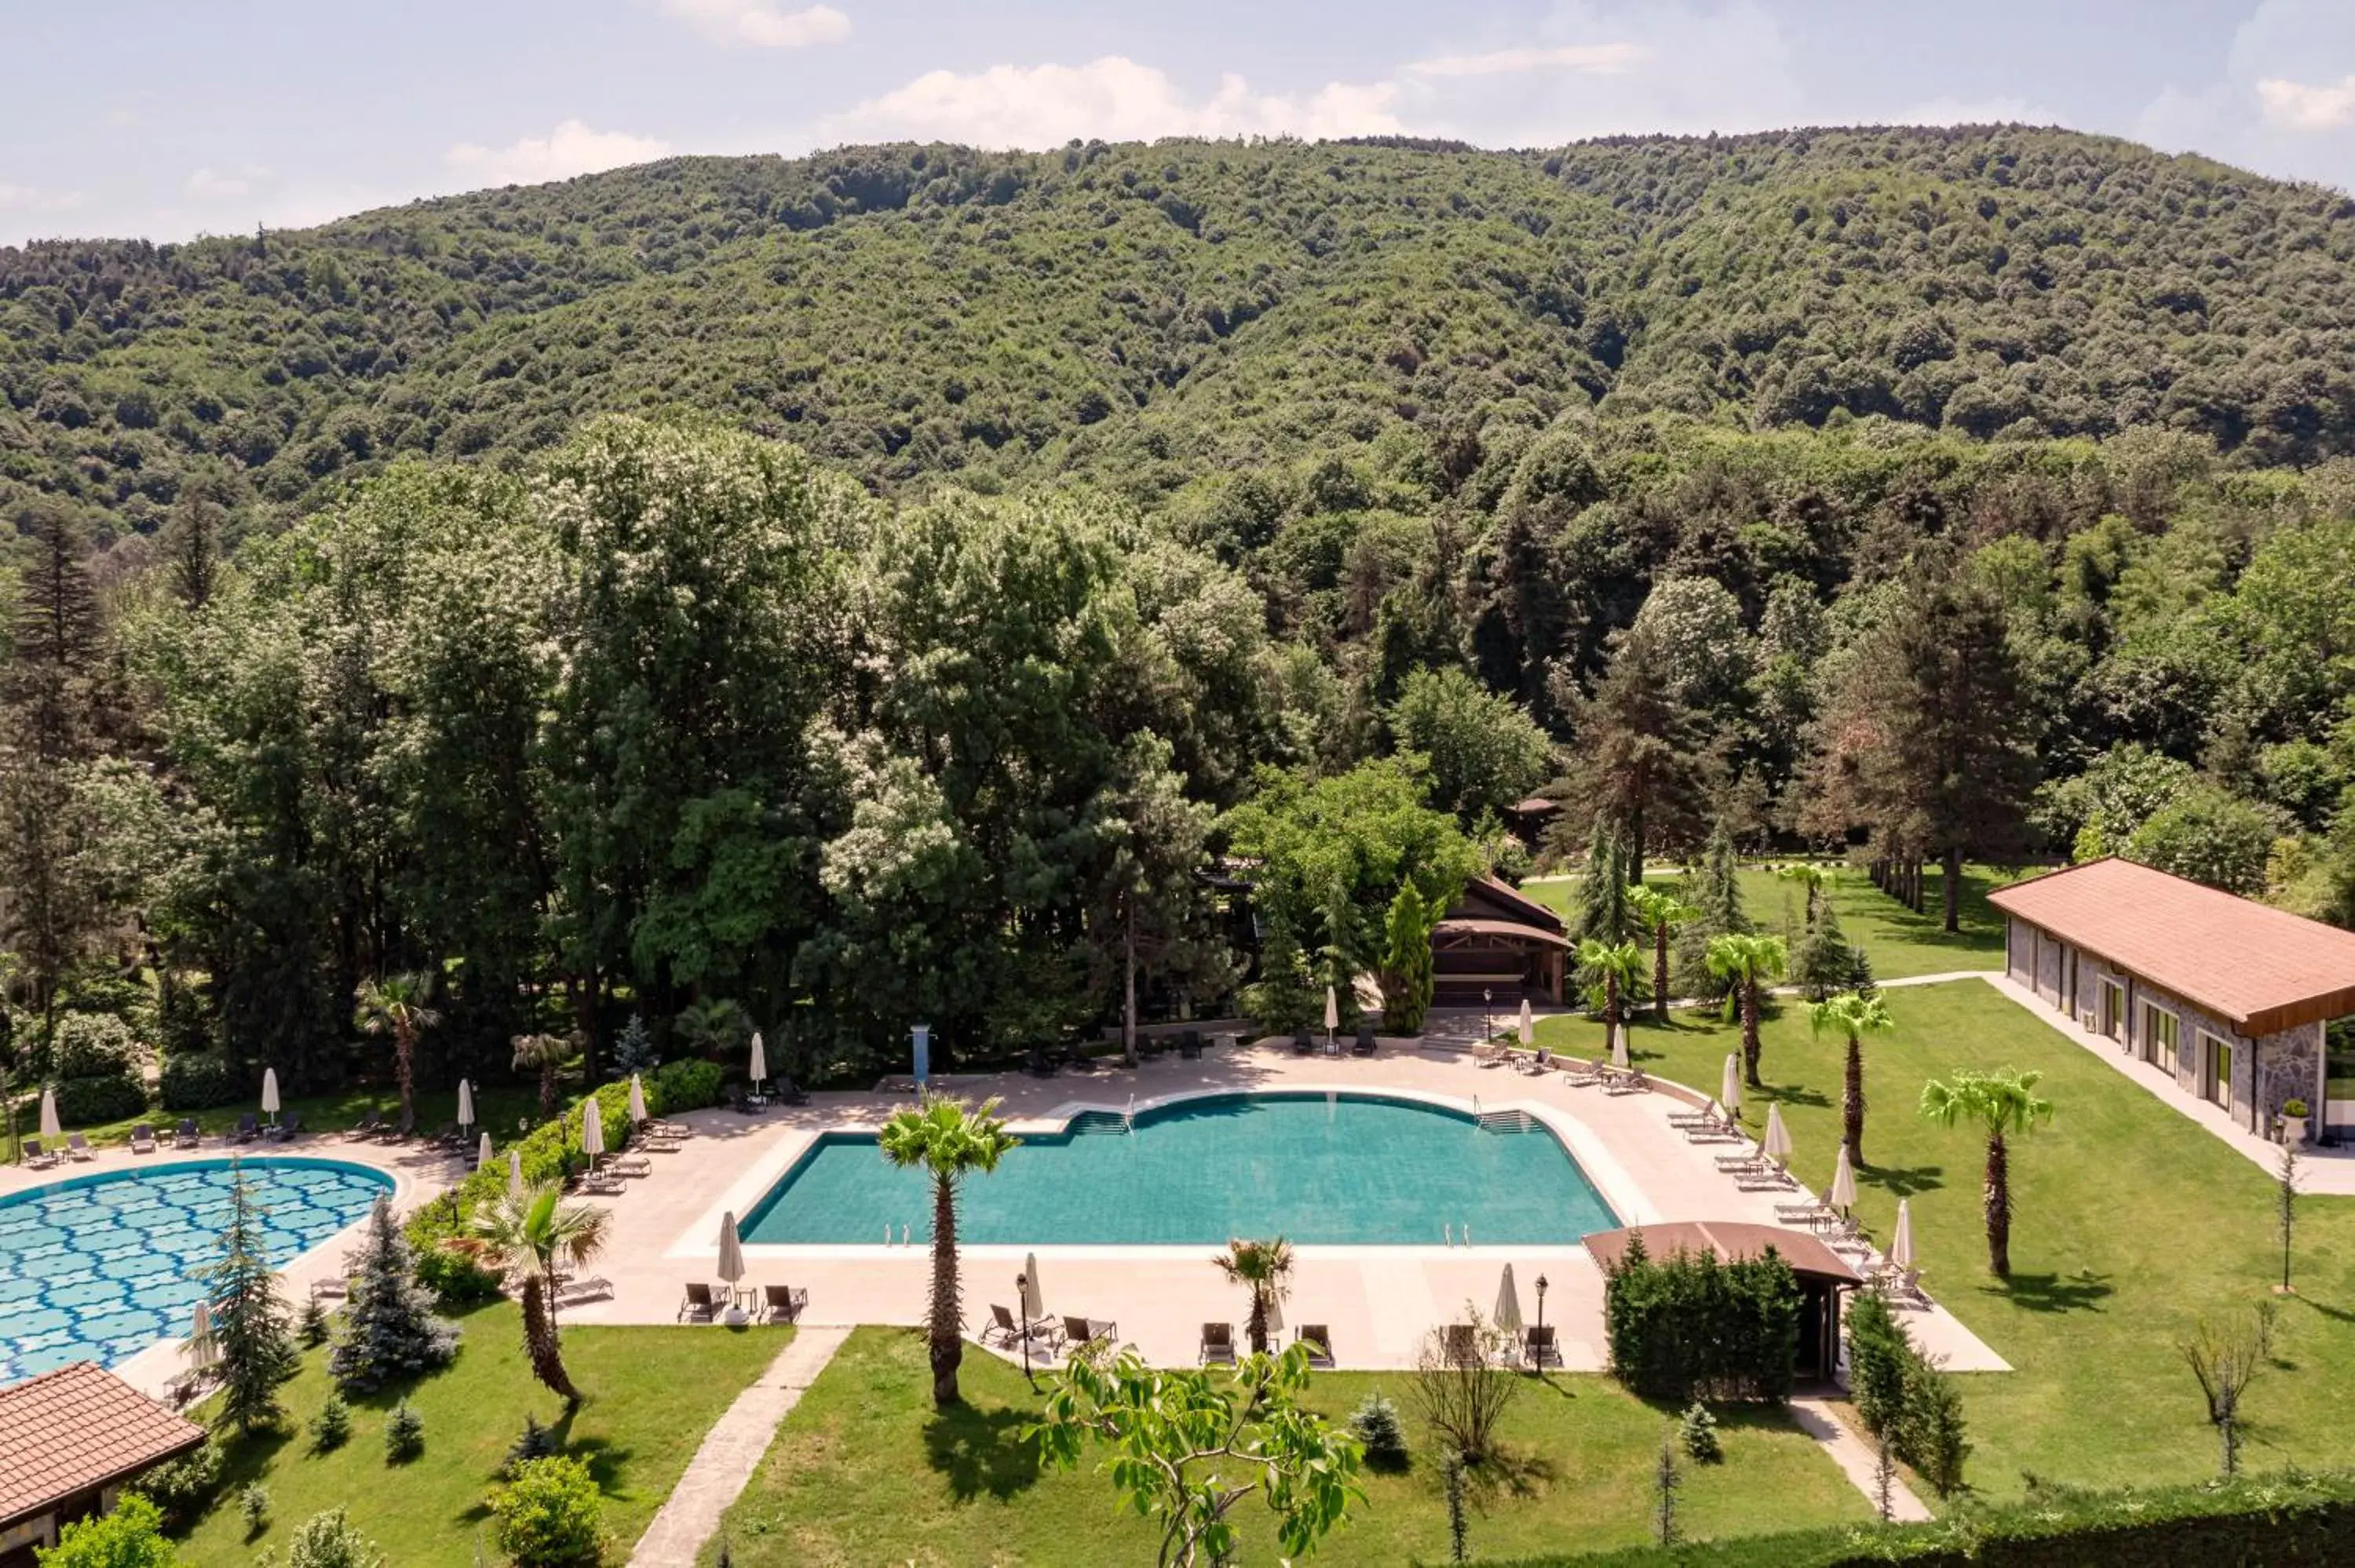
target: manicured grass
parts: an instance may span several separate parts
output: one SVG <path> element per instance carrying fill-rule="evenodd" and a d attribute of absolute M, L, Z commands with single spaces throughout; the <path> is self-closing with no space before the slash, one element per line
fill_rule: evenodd
<path fill-rule="evenodd" d="M 1835 868 L 1834 906 L 1848 940 L 1863 945 L 1880 979 L 2002 968 L 2004 936 L 2003 918 L 1987 904 L 1987 894 L 2016 878 L 1989 866 L 1966 866 L 1959 932 L 1943 930 L 1943 874 L 1934 866 L 1925 873 L 1925 914 L 1916 915 L 1894 898 L 1875 888 L 1864 870 L 1843 866 Z M 1754 865 L 1737 873 L 1745 912 L 1759 929 L 1796 942 L 1802 927 L 1806 906 L 1804 887 Z M 1572 880 L 1529 883 L 1522 891 L 1558 912 L 1568 913 L 1575 885 Z M 1673 881 L 1678 872 L 1657 868 L 1647 874 L 1647 882 Z"/>
<path fill-rule="evenodd" d="M 870 1328 L 856 1332 L 785 1423 L 751 1483 L 727 1517 L 724 1540 L 738 1568 L 822 1568 L 911 1563 L 934 1568 L 1153 1562 L 1156 1536 L 1146 1521 L 1121 1510 L 1095 1448 L 1075 1471 L 1039 1473 L 1032 1448 L 1017 1436 L 1037 1407 L 1018 1367 L 968 1350 L 962 1382 L 966 1408 L 941 1417 L 931 1409 L 923 1342 L 914 1332 Z M 1474 1514 L 1470 1539 L 1479 1557 L 1636 1544 L 1646 1539 L 1650 1474 L 1668 1417 L 1597 1376 L 1530 1380 L 1507 1419 L 1512 1460 Z M 1779 1414 L 1726 1412 L 1724 1464 L 1687 1467 L 1681 1519 L 1694 1536 L 1742 1533 L 1867 1518 L 1866 1501 Z M 1317 1374 L 1312 1403 L 1338 1419 L 1376 1387 L 1399 1401 L 1417 1458 L 1405 1474 L 1368 1476 L 1366 1499 L 1314 1560 L 1352 1565 L 1445 1561 L 1448 1545 L 1441 1474 L 1409 1404 L 1402 1374 Z M 1243 1561 L 1277 1561 L 1264 1507 L 1246 1501 Z M 701 1560 L 717 1563 L 717 1542 Z"/>
<path fill-rule="evenodd" d="M 382 1452 L 383 1419 L 397 1399 L 390 1393 L 354 1404 L 352 1439 L 332 1454 L 314 1455 L 304 1429 L 329 1391 L 323 1349 L 306 1355 L 304 1372 L 283 1393 L 291 1421 L 287 1434 L 229 1442 L 222 1496 L 181 1546 L 181 1561 L 194 1568 L 247 1568 L 262 1547 L 285 1543 L 303 1521 L 320 1510 L 341 1506 L 399 1568 L 473 1568 L 480 1529 L 484 1561 L 501 1560 L 490 1545 L 484 1498 L 528 1412 L 557 1429 L 571 1454 L 587 1459 L 605 1495 L 604 1520 L 619 1563 L 675 1485 L 709 1428 L 786 1343 L 790 1330 L 580 1326 L 563 1333 L 567 1366 L 588 1399 L 568 1421 L 561 1402 L 533 1381 L 523 1355 L 517 1312 L 503 1302 L 465 1316 L 464 1348 L 453 1365 L 407 1392 L 424 1426 L 424 1452 L 408 1465 L 388 1466 Z M 250 1540 L 238 1509 L 238 1489 L 258 1479 L 272 1495 L 271 1526 Z"/>
<path fill-rule="evenodd" d="M 2023 1471 L 2088 1487 L 2193 1481 L 2215 1471 L 2218 1444 L 2174 1341 L 2200 1315 L 2254 1308 L 2281 1274 L 2273 1185 L 2266 1173 L 2151 1094 L 1980 980 L 1888 991 L 1895 1031 L 1867 1040 L 1868 1118 L 1858 1213 L 1878 1236 L 1888 1236 L 1899 1197 L 1910 1197 L 1925 1284 L 2018 1371 L 1966 1379 L 1975 1486 L 1996 1494 L 2018 1494 Z M 2296 1255 L 2298 1295 L 2281 1303 L 2278 1362 L 2260 1374 L 2243 1405 L 2251 1467 L 2345 1465 L 2350 1453 L 2345 1392 L 2355 1385 L 2355 1199 L 2302 1199 Z M 1988 1274 L 1980 1207 L 1984 1139 L 1967 1128 L 1942 1129 L 1915 1113 L 1922 1085 L 1957 1067 L 2038 1069 L 2057 1119 L 2012 1143 L 2013 1274 L 2008 1284 Z M 1843 1040 L 1810 1036 L 1804 1004 L 1789 1000 L 1764 1026 L 1762 1073 L 1793 1131 L 1797 1174 L 1820 1192 L 1828 1183 L 1837 1152 Z M 1739 1032 L 1709 1015 L 1680 1014 L 1669 1029 L 1646 1022 L 1631 1032 L 1635 1060 L 1662 1075 L 1712 1091 Z M 1602 1048 L 1599 1023 L 1562 1016 L 1540 1022 L 1540 1043 L 1591 1054 Z M 1743 1111 L 1753 1130 L 1763 1123 L 1764 1098 L 1753 1095 Z"/>
<path fill-rule="evenodd" d="M 385 1087 L 366 1087 L 285 1099 L 280 1120 L 299 1113 L 306 1127 L 306 1137 L 293 1144 L 258 1143 L 245 1147 L 256 1153 L 316 1153 L 319 1134 L 343 1134 L 372 1108 L 398 1118 L 398 1094 Z M 258 1101 L 192 1112 L 166 1111 L 157 1107 L 133 1118 L 78 1128 L 95 1145 L 126 1142 L 133 1126 L 145 1121 L 165 1138 L 185 1116 L 194 1116 L 206 1139 L 201 1153 L 220 1153 L 231 1147 L 221 1139 L 248 1114 L 259 1115 Z M 519 1116 L 539 1123 L 536 1087 L 485 1087 L 474 1094 L 477 1123 L 503 1145 L 514 1133 Z M 419 1091 L 415 1100 L 420 1134 L 428 1137 L 456 1118 L 455 1088 Z M 37 1092 L 19 1107 L 19 1132 L 29 1135 L 37 1131 Z M 0 1139 L 0 1160 L 5 1160 L 5 1139 Z M 570 1104 L 576 1097 L 569 1090 L 561 1102 Z"/>

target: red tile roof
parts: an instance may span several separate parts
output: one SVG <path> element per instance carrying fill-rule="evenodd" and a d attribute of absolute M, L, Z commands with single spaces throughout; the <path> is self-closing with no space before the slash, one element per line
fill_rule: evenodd
<path fill-rule="evenodd" d="M 1450 919 L 1502 918 L 1512 923 L 1529 925 L 1558 932 L 1565 928 L 1562 916 L 1518 889 L 1492 875 L 1485 875 L 1471 882 L 1448 914 Z"/>
<path fill-rule="evenodd" d="M 1751 1223 L 1685 1221 L 1650 1224 L 1588 1234 L 1582 1241 L 1593 1262 L 1607 1271 L 1622 1258 L 1632 1236 L 1641 1234 L 1647 1256 L 1658 1261 L 1678 1252 L 1710 1253 L 1725 1263 L 1761 1256 L 1771 1245 L 1797 1274 L 1846 1285 L 1862 1285 L 1862 1277 L 1817 1236 L 1804 1232 Z"/>
<path fill-rule="evenodd" d="M 2258 1035 L 2355 1012 L 2355 934 L 2128 861 L 2106 857 L 2022 882 L 1990 895 L 1992 906 L 2228 1019 L 2246 1035 Z"/>
<path fill-rule="evenodd" d="M 204 1429 L 163 1407 L 94 1362 L 76 1362 L 0 1391 L 0 1524 L 41 1511 L 77 1494 L 122 1479 L 197 1446 L 206 1437 Z"/>

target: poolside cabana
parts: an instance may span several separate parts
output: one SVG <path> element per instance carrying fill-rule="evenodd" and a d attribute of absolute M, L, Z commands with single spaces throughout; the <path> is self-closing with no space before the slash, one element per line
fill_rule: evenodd
<path fill-rule="evenodd" d="M 1821 1239 L 1809 1234 L 1761 1224 L 1711 1221 L 1687 1221 L 1636 1226 L 1585 1235 L 1582 1245 L 1606 1276 L 1625 1255 L 1631 1236 L 1641 1234 L 1647 1256 L 1659 1260 L 1678 1253 L 1711 1254 L 1721 1263 L 1761 1257 L 1770 1246 L 1790 1266 L 1802 1293 L 1799 1344 L 1794 1370 L 1801 1379 L 1829 1379 L 1834 1375 L 1839 1355 L 1841 1293 L 1863 1286 L 1863 1277 Z"/>
<path fill-rule="evenodd" d="M 1478 1005 L 1489 992 L 1499 1005 L 1517 1006 L 1524 999 L 1560 1004 L 1565 994 L 1571 943 L 1561 916 L 1493 876 L 1474 880 L 1433 929 L 1433 998 L 1444 1005 Z"/>
<path fill-rule="evenodd" d="M 32 1568 L 35 1546 L 54 1546 L 64 1524 L 112 1509 L 122 1488 L 153 1467 L 189 1452 L 205 1441 L 206 1430 L 151 1400 L 103 1368 L 87 1361 L 72 1363 L 0 1391 L 0 1568 Z"/>
<path fill-rule="evenodd" d="M 1990 895 L 1989 902 L 2007 916 L 2006 973 L 2085 1031 L 2115 1042 L 2119 1050 L 2170 1073 L 2180 1092 L 2226 1109 L 2239 1126 L 2264 1136 L 2286 1100 L 2297 1099 L 2309 1107 L 2308 1128 L 2319 1137 L 2328 1123 L 2324 1025 L 2355 1012 L 2355 934 L 2128 861 L 2105 857 L 2020 883 Z M 2340 1119 L 2355 1121 L 2355 1105 L 2348 1105 Z"/>

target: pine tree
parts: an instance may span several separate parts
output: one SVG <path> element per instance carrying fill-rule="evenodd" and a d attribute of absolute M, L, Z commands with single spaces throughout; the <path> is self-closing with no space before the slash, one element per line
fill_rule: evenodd
<path fill-rule="evenodd" d="M 1598 816 L 1592 830 L 1584 871 L 1577 891 L 1577 904 L 1572 936 L 1576 940 L 1593 939 L 1613 947 L 1648 933 L 1641 932 L 1628 896 L 1633 858 L 1626 842 L 1606 819 Z"/>
<path fill-rule="evenodd" d="M 291 1313 L 280 1295 L 272 1263 L 263 1246 L 258 1210 L 240 1163 L 232 1161 L 232 1217 L 220 1237 L 218 1260 L 204 1272 L 208 1295 L 213 1305 L 213 1328 L 219 1352 L 221 1417 L 242 1433 L 275 1425 L 283 1414 L 275 1393 L 298 1371 L 299 1358 L 290 1328 Z"/>
<path fill-rule="evenodd" d="M 345 1395 L 359 1395 L 449 1363 L 456 1350 L 456 1330 L 431 1315 L 426 1292 L 414 1281 L 411 1252 L 392 1214 L 389 1198 L 378 1197 L 371 1214 L 363 1258 L 344 1317 L 343 1330 L 329 1358 L 329 1372 Z"/>
<path fill-rule="evenodd" d="M 1705 845 L 1700 867 L 1692 882 L 1688 901 L 1699 913 L 1680 927 L 1677 936 L 1678 987 L 1684 995 L 1712 998 L 1723 995 L 1722 988 L 1714 982 L 1706 965 L 1710 942 L 1719 936 L 1746 934 L 1753 928 L 1742 906 L 1734 844 L 1729 826 L 1721 821 L 1714 827 Z"/>
<path fill-rule="evenodd" d="M 173 589 L 186 608 L 199 610 L 210 600 L 217 577 L 224 512 L 212 481 L 186 483 L 162 534 Z"/>
<path fill-rule="evenodd" d="M 635 1073 L 652 1072 L 661 1064 L 659 1052 L 641 1015 L 634 1011 L 616 1038 L 612 1057 L 612 1065 L 617 1077 L 625 1078 Z"/>

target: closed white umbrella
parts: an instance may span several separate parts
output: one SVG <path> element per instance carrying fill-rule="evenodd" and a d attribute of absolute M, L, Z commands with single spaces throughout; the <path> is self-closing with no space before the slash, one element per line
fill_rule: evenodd
<path fill-rule="evenodd" d="M 1741 1082 L 1738 1055 L 1730 1052 L 1726 1058 L 1722 1075 L 1720 1099 L 1730 1118 L 1738 1115 L 1741 1106 Z"/>
<path fill-rule="evenodd" d="M 486 1131 L 481 1135 L 478 1150 L 477 1170 L 488 1167 L 495 1157 L 491 1135 Z"/>
<path fill-rule="evenodd" d="M 261 1110 L 274 1120 L 282 1107 L 281 1096 L 274 1068 L 266 1068 L 261 1086 Z"/>
<path fill-rule="evenodd" d="M 1845 1213 L 1854 1205 L 1856 1199 L 1856 1181 L 1847 1146 L 1844 1142 L 1839 1148 L 1828 1202 Z"/>
<path fill-rule="evenodd" d="M 1762 1142 L 1762 1149 L 1766 1157 L 1778 1162 L 1786 1164 L 1794 1150 L 1793 1141 L 1782 1119 L 1778 1103 L 1770 1105 L 1766 1127 Z"/>
<path fill-rule="evenodd" d="M 1910 1201 L 1901 1199 L 1894 1234 L 1889 1253 L 1890 1263 L 1901 1269 L 1911 1269 L 1914 1264 L 1914 1248 L 1910 1213 Z"/>
<path fill-rule="evenodd" d="M 463 1127 L 472 1127 L 475 1121 L 475 1113 L 470 1080 L 462 1078 L 457 1086 L 456 1108 L 456 1122 Z"/>
<path fill-rule="evenodd" d="M 44 1088 L 39 1109 L 40 1138 L 54 1141 L 63 1137 L 54 1090 Z"/>
<path fill-rule="evenodd" d="M 526 1190 L 522 1171 L 519 1150 L 510 1149 L 508 1160 L 509 1177 L 508 1189 L 511 1196 L 520 1198 Z"/>
<path fill-rule="evenodd" d="M 765 1081 L 769 1075 L 762 1036 L 759 1032 L 754 1032 L 751 1041 L 748 1076 L 752 1083 L 757 1085 Z"/>
<path fill-rule="evenodd" d="M 1327 994 L 1324 1018 L 1326 1030 L 1329 1033 L 1337 1031 L 1339 1023 L 1339 1013 L 1337 991 L 1328 984 Z"/>
<path fill-rule="evenodd" d="M 597 1157 L 604 1151 L 601 1108 L 598 1101 L 592 1095 L 584 1105 L 581 1141 L 583 1150 L 590 1158 L 592 1171 Z"/>
<path fill-rule="evenodd" d="M 202 1368 L 209 1365 L 218 1358 L 219 1348 L 212 1325 L 209 1305 L 200 1299 L 193 1308 L 190 1334 L 185 1348 L 186 1356 L 192 1367 Z"/>
<path fill-rule="evenodd" d="M 1532 1045 L 1534 1026 L 1532 1004 L 1525 995 L 1521 1003 L 1518 1018 L 1518 1039 L 1521 1045 L 1527 1047 Z"/>
<path fill-rule="evenodd" d="M 718 1276 L 730 1289 L 732 1298 L 733 1288 L 747 1271 L 735 1216 L 731 1210 L 724 1214 L 720 1232 L 717 1266 Z"/>
<path fill-rule="evenodd" d="M 1612 1031 L 1612 1063 L 1614 1066 L 1625 1070 L 1631 1066 L 1626 1032 L 1624 1023 Z"/>
<path fill-rule="evenodd" d="M 1503 1267 L 1498 1296 L 1493 1315 L 1494 1327 L 1504 1333 L 1518 1336 L 1524 1328 L 1513 1267 L 1508 1262 Z"/>
<path fill-rule="evenodd" d="M 1034 1321 L 1041 1319 L 1046 1316 L 1043 1305 L 1043 1293 L 1035 1253 L 1026 1254 L 1024 1267 L 1021 1308 L 1026 1319 Z"/>
<path fill-rule="evenodd" d="M 638 1074 L 634 1073 L 631 1077 L 628 1097 L 628 1112 L 634 1125 L 648 1119 L 642 1083 Z"/>

